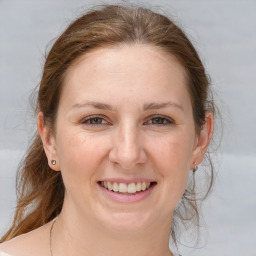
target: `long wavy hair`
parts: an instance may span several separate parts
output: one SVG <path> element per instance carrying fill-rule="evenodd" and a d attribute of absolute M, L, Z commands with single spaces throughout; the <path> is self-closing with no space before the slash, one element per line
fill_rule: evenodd
<path fill-rule="evenodd" d="M 77 19 L 69 25 L 56 41 L 49 52 L 44 65 L 42 77 L 39 87 L 35 113 L 43 112 L 46 125 L 54 132 L 55 121 L 64 78 L 68 69 L 77 58 L 91 50 L 109 45 L 124 44 L 140 44 L 156 46 L 175 57 L 185 69 L 187 77 L 187 86 L 191 100 L 196 131 L 200 133 L 200 128 L 205 122 L 206 111 L 214 112 L 214 104 L 212 99 L 209 80 L 202 63 L 195 49 L 183 31 L 171 20 L 163 15 L 142 7 L 115 5 L 105 5 L 92 10 Z M 36 133 L 19 167 L 17 175 L 17 206 L 12 225 L 0 241 L 2 242 L 22 234 L 33 230 L 49 222 L 61 212 L 64 198 L 65 189 L 60 172 L 52 171 L 49 166 L 40 136 Z M 199 217 L 198 200 L 202 200 L 208 195 L 213 183 L 214 170 L 208 154 L 205 158 L 208 163 L 208 179 L 205 179 L 206 186 L 205 193 L 199 199 L 195 189 L 195 177 L 191 178 L 179 204 L 176 208 L 170 233 L 175 243 L 177 234 L 182 223 L 190 227 L 192 222 L 195 227 L 199 227 Z"/>

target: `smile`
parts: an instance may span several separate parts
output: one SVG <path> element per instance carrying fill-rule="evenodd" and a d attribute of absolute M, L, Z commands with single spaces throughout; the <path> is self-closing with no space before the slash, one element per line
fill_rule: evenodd
<path fill-rule="evenodd" d="M 98 184 L 101 190 L 106 197 L 116 202 L 121 203 L 133 203 L 137 202 L 142 201 L 151 195 L 153 191 L 157 184 L 157 182 L 141 181 L 133 182 L 129 182 L 129 183 L 124 181 L 120 182 L 116 181 L 99 181 Z"/>
<path fill-rule="evenodd" d="M 135 194 L 135 193 L 147 190 L 148 188 L 154 184 L 154 182 L 144 182 L 128 183 L 128 184 L 120 182 L 121 183 L 115 182 L 105 181 L 101 181 L 100 184 L 103 187 L 111 191 L 118 193 L 131 194 Z"/>

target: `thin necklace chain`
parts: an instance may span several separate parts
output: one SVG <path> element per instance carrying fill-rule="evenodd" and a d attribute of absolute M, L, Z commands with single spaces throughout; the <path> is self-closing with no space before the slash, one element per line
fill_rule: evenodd
<path fill-rule="evenodd" d="M 52 249 L 52 233 L 54 225 L 56 221 L 56 218 L 53 222 L 53 223 L 50 230 L 50 255 L 53 256 Z"/>

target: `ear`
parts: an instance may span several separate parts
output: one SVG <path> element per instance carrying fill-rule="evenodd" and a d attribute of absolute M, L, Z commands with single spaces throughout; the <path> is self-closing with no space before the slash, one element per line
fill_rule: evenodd
<path fill-rule="evenodd" d="M 192 169 L 196 166 L 194 165 L 198 165 L 203 161 L 204 155 L 206 152 L 211 140 L 213 133 L 214 125 L 214 121 L 213 114 L 210 110 L 206 112 L 205 123 L 201 129 L 196 141 L 195 146 L 193 152 L 192 163 L 191 161 L 190 168 Z"/>
<path fill-rule="evenodd" d="M 59 161 L 56 149 L 56 140 L 49 128 L 46 125 L 44 121 L 44 116 L 42 112 L 41 111 L 38 115 L 37 124 L 38 131 L 42 141 L 44 149 L 46 155 L 48 160 L 48 164 L 50 168 L 56 171 L 58 171 L 60 170 Z M 56 162 L 56 164 L 55 165 L 51 163 L 54 159 Z"/>

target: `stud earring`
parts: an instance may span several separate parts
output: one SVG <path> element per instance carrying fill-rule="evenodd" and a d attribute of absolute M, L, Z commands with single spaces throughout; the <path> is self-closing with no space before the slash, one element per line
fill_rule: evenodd
<path fill-rule="evenodd" d="M 195 165 L 193 169 L 193 173 L 195 173 L 198 169 L 198 164 L 197 166 L 195 162 Z"/>
<path fill-rule="evenodd" d="M 52 165 L 56 165 L 56 160 L 51 160 Z"/>

